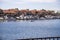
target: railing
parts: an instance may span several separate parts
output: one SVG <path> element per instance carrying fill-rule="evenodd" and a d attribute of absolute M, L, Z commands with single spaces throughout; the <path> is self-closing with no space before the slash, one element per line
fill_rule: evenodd
<path fill-rule="evenodd" d="M 33 38 L 21 39 L 16 39 L 19 40 L 60 40 L 60 37 L 44 37 L 42 38 Z"/>

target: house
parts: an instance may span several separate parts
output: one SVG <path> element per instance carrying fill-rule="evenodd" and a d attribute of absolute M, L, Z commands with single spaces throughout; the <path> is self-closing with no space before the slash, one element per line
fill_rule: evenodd
<path fill-rule="evenodd" d="M 55 16 L 49 15 L 45 15 L 45 18 L 47 19 L 51 19 Z"/>

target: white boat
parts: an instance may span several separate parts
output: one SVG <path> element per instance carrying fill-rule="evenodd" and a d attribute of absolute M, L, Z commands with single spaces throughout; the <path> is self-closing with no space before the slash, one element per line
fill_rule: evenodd
<path fill-rule="evenodd" d="M 1 17 L 0 16 L 0 20 L 3 20 L 5 18 Z"/>
<path fill-rule="evenodd" d="M 8 19 L 8 17 L 6 16 L 3 17 L 6 19 Z"/>

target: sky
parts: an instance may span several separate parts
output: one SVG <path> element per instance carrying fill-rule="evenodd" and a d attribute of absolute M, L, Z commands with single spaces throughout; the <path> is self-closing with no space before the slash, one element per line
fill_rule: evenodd
<path fill-rule="evenodd" d="M 5 9 L 13 8 L 26 9 L 40 9 L 53 10 L 60 10 L 60 6 L 59 3 L 60 5 L 60 0 L 0 0 L 0 8 Z"/>

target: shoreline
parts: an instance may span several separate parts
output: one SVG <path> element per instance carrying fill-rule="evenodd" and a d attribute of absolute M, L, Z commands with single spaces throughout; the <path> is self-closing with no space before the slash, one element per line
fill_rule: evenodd
<path fill-rule="evenodd" d="M 38 20 L 38 19 L 31 19 L 25 20 L 27 19 L 19 19 L 21 20 L 15 19 L 17 20 L 11 19 L 12 20 L 6 19 L 0 19 L 0 23 L 2 20 L 3 22 L 6 21 L 31 21 L 32 22 Z M 40 22 L 42 20 L 60 20 L 60 19 L 40 19 L 39 18 Z"/>

